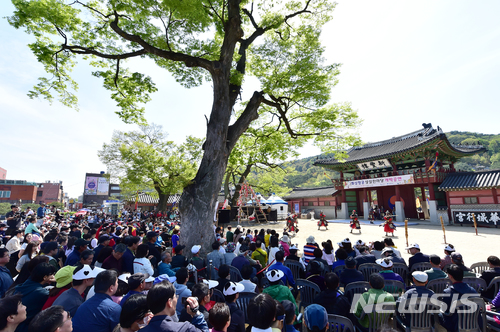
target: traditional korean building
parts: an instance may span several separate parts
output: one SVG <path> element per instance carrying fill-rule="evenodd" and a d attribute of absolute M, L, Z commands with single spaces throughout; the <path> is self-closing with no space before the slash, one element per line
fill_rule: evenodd
<path fill-rule="evenodd" d="M 294 188 L 292 192 L 283 198 L 289 203 L 289 211 L 296 213 L 304 213 L 307 211 L 315 210 L 315 217 L 319 219 L 319 214 L 322 210 L 327 218 L 337 218 L 337 200 L 336 196 L 338 192 L 334 186 L 330 186 L 326 187 L 306 188 Z M 304 216 L 304 218 L 309 218 L 309 216 Z"/>
<path fill-rule="evenodd" d="M 332 158 L 328 159 L 317 160 L 314 165 L 321 166 L 339 172 L 341 177 L 333 181 L 336 189 L 340 191 L 336 196 L 340 201 L 340 211 L 337 217 L 348 219 L 352 210 L 356 210 L 359 215 L 367 219 L 371 205 L 377 205 L 382 211 L 390 210 L 394 211 L 397 220 L 401 221 L 407 218 L 425 218 L 434 223 L 439 223 L 439 216 L 448 221 L 449 213 L 446 193 L 437 189 L 448 175 L 456 172 L 454 164 L 461 158 L 485 151 L 484 146 L 470 146 L 456 145 L 449 142 L 445 134 L 440 127 L 433 128 L 431 124 L 423 124 L 423 128 L 408 134 L 350 149 L 346 160 L 340 161 Z"/>

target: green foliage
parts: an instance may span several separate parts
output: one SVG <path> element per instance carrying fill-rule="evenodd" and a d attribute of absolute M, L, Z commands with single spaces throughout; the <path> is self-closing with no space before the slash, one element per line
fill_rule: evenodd
<path fill-rule="evenodd" d="M 10 209 L 11 203 L 0 203 L 0 215 L 5 215 L 7 212 L 11 211 L 11 207 Z"/>
<path fill-rule="evenodd" d="M 115 131 L 110 144 L 105 143 L 98 153 L 99 158 L 106 166 L 112 178 L 119 181 L 123 196 L 135 194 L 139 190 L 153 190 L 158 194 L 174 194 L 180 192 L 194 177 L 201 155 L 201 139 L 188 137 L 185 144 L 177 145 L 166 139 L 167 134 L 162 131 L 162 127 L 153 124 L 149 126 L 140 126 L 140 131 L 125 132 Z"/>
<path fill-rule="evenodd" d="M 47 205 L 51 207 L 51 206 L 55 205 L 57 209 L 64 209 L 64 204 L 60 202 L 51 202 L 47 204 Z M 36 211 L 37 206 L 35 209 Z M 33 207 L 32 208 L 33 210 Z"/>
<path fill-rule="evenodd" d="M 469 145 L 483 145 L 487 150 L 486 152 L 469 157 L 461 158 L 459 162 L 455 166 L 456 169 L 465 170 L 490 169 L 500 169 L 500 135 L 494 135 L 477 133 L 453 131 L 446 134 L 450 142 L 454 144 Z"/>

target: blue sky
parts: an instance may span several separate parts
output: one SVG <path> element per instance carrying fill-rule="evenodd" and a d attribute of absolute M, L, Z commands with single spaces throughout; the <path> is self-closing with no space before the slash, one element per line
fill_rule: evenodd
<path fill-rule="evenodd" d="M 377 141 L 404 134 L 421 128 L 421 124 L 430 122 L 446 131 L 456 130 L 498 134 L 500 95 L 500 28 L 498 21 L 500 1 L 395 1 L 339 0 L 332 21 L 324 29 L 323 37 L 328 61 L 342 64 L 338 85 L 332 90 L 332 102 L 350 101 L 364 121 L 359 133 L 364 141 Z M 74 198 L 83 192 L 85 172 L 98 172 L 106 169 L 97 159 L 97 150 L 110 140 L 113 130 L 133 130 L 135 126 L 123 124 L 114 113 L 116 107 L 99 80 L 90 75 L 90 69 L 82 60 L 73 75 L 79 83 L 80 112 L 67 108 L 56 102 L 52 105 L 42 100 L 29 100 L 27 93 L 44 72 L 26 45 L 34 40 L 22 31 L 13 28 L 0 19 L 0 36 L 4 44 L 0 56 L 0 109 L 2 116 L 0 135 L 2 141 L 0 167 L 7 169 L 9 179 L 35 181 L 62 180 L 66 191 Z M 170 134 L 169 138 L 179 142 L 187 135 L 202 136 L 205 132 L 205 115 L 209 115 L 212 97 L 210 84 L 188 90 L 181 87 L 165 72 L 156 70 L 154 64 L 140 60 L 130 62 L 128 66 L 152 76 L 160 89 L 147 106 L 146 117 L 148 121 L 163 125 Z M 13 7 L 8 0 L 0 3 L 0 17 L 11 16 Z M 319 153 L 313 146 L 300 150 L 303 157 Z M 254 91 L 249 88 L 243 92 L 248 96 Z"/>

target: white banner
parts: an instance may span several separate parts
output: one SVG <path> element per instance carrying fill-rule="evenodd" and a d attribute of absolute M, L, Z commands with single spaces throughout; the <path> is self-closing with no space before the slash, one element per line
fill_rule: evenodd
<path fill-rule="evenodd" d="M 410 184 L 414 184 L 414 178 L 412 174 L 410 175 L 406 175 L 386 177 L 378 178 L 349 181 L 344 182 L 344 189 L 351 189 L 362 188 L 375 187 L 388 186 Z"/>

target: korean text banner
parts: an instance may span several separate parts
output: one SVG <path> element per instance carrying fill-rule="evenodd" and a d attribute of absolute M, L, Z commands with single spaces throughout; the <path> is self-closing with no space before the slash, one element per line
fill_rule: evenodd
<path fill-rule="evenodd" d="M 399 176 L 395 176 L 379 178 L 368 179 L 364 179 L 344 182 L 344 189 L 368 188 L 371 187 L 392 186 L 397 185 L 412 184 L 414 183 L 414 179 L 413 175 L 401 175 Z"/>
<path fill-rule="evenodd" d="M 87 195 L 97 195 L 97 177 L 86 177 L 85 187 L 84 194 Z"/>

